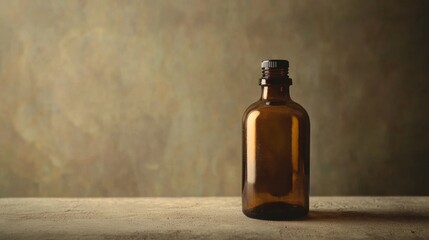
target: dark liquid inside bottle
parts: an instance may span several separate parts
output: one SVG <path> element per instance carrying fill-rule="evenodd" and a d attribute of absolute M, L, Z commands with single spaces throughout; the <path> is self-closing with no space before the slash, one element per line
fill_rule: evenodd
<path fill-rule="evenodd" d="M 250 211 L 245 211 L 244 214 L 249 217 L 254 218 L 268 220 L 290 220 L 297 219 L 304 216 L 308 214 L 308 209 L 307 209 L 300 205 L 293 205 L 283 202 L 268 202 L 258 206 L 254 208 Z"/>
<path fill-rule="evenodd" d="M 310 128 L 308 115 L 302 107 L 290 99 L 289 92 L 290 79 L 288 75 L 288 62 L 284 60 L 263 61 L 263 76 L 261 80 L 262 92 L 261 99 L 250 106 L 246 111 L 243 118 L 243 164 L 242 197 L 243 211 L 245 215 L 253 218 L 278 220 L 299 218 L 307 215 L 309 208 L 309 134 Z"/>

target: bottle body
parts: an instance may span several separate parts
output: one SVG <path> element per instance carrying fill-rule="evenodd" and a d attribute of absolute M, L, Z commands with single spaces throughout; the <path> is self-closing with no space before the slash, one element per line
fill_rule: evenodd
<path fill-rule="evenodd" d="M 245 112 L 243 118 L 243 148 L 242 199 L 243 213 L 248 217 L 263 219 L 293 219 L 305 216 L 309 210 L 309 152 L 310 124 L 307 112 L 298 104 L 292 101 L 289 96 L 289 83 L 280 81 L 272 81 L 277 84 L 262 85 L 262 98 L 250 106 Z"/>

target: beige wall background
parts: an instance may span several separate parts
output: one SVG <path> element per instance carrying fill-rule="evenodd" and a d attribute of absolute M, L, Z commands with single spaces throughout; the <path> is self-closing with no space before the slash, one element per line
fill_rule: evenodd
<path fill-rule="evenodd" d="M 287 58 L 291 63 L 290 72 L 294 82 L 291 91 L 293 98 L 308 110 L 312 122 L 311 145 L 311 190 L 313 195 L 428 195 L 429 103 L 428 65 L 429 5 L 427 1 L 363 1 L 357 0 L 307 1 L 237 1 L 175 1 L 14 1 L 0 0 L 0 196 L 180 196 L 239 195 L 241 184 L 241 117 L 245 108 L 259 97 L 260 61 L 269 58 Z"/>

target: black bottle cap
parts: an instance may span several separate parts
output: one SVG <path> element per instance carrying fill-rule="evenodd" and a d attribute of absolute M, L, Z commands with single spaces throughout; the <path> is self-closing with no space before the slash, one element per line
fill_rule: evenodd
<path fill-rule="evenodd" d="M 283 84 L 292 85 L 292 79 L 288 77 L 289 67 L 289 62 L 286 60 L 282 60 L 277 59 L 273 60 L 268 60 L 262 61 L 261 65 L 262 71 L 262 77 L 260 80 L 260 84 L 261 86 L 270 85 Z"/>
<path fill-rule="evenodd" d="M 284 68 L 288 69 L 289 66 L 289 62 L 286 60 L 276 59 L 272 59 L 274 60 L 265 60 L 261 62 L 261 67 L 262 69 L 271 68 Z"/>

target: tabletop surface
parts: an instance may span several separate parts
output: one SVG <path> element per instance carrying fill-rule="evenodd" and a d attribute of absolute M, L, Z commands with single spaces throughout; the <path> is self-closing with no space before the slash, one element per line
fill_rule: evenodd
<path fill-rule="evenodd" d="M 429 197 L 311 197 L 310 202 L 310 215 L 303 220 L 287 221 L 268 221 L 251 219 L 244 216 L 241 211 L 241 199 L 237 197 L 197 197 L 193 198 L 4 198 L 0 199 L 0 239 L 429 239 Z"/>

